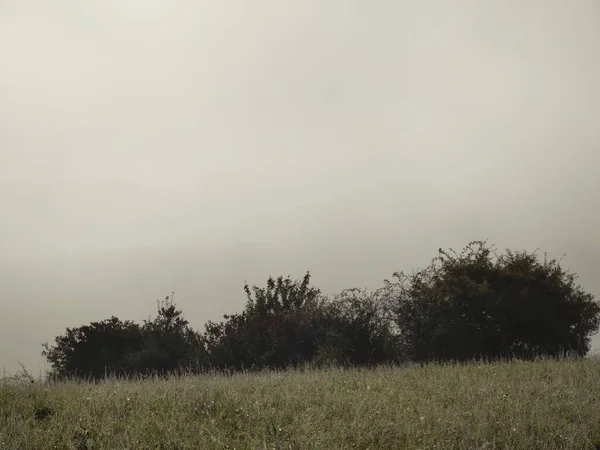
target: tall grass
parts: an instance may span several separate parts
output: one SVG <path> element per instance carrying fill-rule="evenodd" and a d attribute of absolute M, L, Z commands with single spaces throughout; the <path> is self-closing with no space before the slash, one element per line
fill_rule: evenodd
<path fill-rule="evenodd" d="M 114 378 L 98 383 L 76 382 L 54 383 L 7 380 L 0 381 L 0 449 L 140 449 L 510 449 L 600 449 L 600 358 L 582 360 L 540 360 L 533 362 L 472 363 L 460 365 L 438 364 L 370 369 L 318 369 L 226 375 L 215 374 L 131 381 Z"/>

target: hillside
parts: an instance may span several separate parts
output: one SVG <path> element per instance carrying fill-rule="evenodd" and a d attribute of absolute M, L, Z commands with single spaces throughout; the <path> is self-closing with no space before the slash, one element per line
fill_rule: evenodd
<path fill-rule="evenodd" d="M 0 385 L 0 448 L 5 449 L 264 449 L 392 449 L 600 449 L 600 358 L 574 360 L 455 365 L 435 365 L 343 370 L 339 369 L 196 376 L 167 380 L 126 381 L 113 379 L 99 384 L 71 383 L 48 385 L 37 381 L 16 383 L 5 380 Z"/>

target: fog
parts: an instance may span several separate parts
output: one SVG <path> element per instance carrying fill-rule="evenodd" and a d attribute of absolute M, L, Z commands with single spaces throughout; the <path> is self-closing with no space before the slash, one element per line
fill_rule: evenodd
<path fill-rule="evenodd" d="M 2 0 L 0 10 L 0 365 L 13 372 L 21 362 L 35 373 L 42 369 L 41 344 L 69 328 L 112 316 L 139 321 L 154 313 L 157 300 L 175 291 L 175 299 L 195 328 L 244 307 L 243 282 L 262 285 L 270 274 L 300 278 L 310 269 L 315 284 L 328 294 L 353 286 L 376 289 L 395 271 L 422 267 L 436 256 L 438 247 L 459 249 L 474 239 L 487 239 L 501 250 L 540 249 L 579 274 L 583 288 L 600 296 L 599 138 L 600 134 L 600 5 L 596 0 L 401 1 L 360 2 L 335 0 L 274 1 L 60 0 Z"/>

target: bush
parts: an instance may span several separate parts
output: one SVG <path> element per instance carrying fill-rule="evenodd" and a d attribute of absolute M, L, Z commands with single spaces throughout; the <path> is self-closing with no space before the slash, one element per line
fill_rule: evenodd
<path fill-rule="evenodd" d="M 138 325 L 130 321 L 122 321 L 114 316 L 109 319 L 76 328 L 67 328 L 66 333 L 55 338 L 55 345 L 51 347 L 47 343 L 43 344 L 44 350 L 41 354 L 46 357 L 52 368 L 51 374 L 56 378 L 61 379 L 74 377 L 100 379 L 108 373 L 121 373 L 127 369 L 125 362 L 127 355 L 140 349 L 143 344 L 143 337 L 141 329 Z"/>
<path fill-rule="evenodd" d="M 207 322 L 204 333 L 195 332 L 173 302 L 173 296 L 157 304 L 157 317 L 140 325 L 114 318 L 67 330 L 65 335 L 56 337 L 54 347 L 44 344 L 44 354 L 50 364 L 55 378 L 76 377 L 102 378 L 107 374 L 164 374 L 183 369 L 197 372 L 204 369 L 239 370 L 294 367 L 308 363 L 313 366 L 332 364 L 360 366 L 402 361 L 493 359 L 514 357 L 526 359 L 542 356 L 586 355 L 590 348 L 590 339 L 600 326 L 600 304 L 577 284 L 575 275 L 564 270 L 556 260 L 545 257 L 541 262 L 536 253 L 506 251 L 500 256 L 484 242 L 476 241 L 466 246 L 461 253 L 440 250 L 429 266 L 410 274 L 395 272 L 393 282 L 386 281 L 384 288 L 372 293 L 358 289 L 346 289 L 333 298 L 327 298 L 311 284 L 309 271 L 301 280 L 292 281 L 290 277 L 268 278 L 266 287 L 244 285 L 247 301 L 242 313 L 226 315 L 221 323 Z"/>
<path fill-rule="evenodd" d="M 244 288 L 247 298 L 246 308 L 242 313 L 224 316 L 225 322 L 219 323 L 208 322 L 203 338 L 211 363 L 215 368 L 242 369 L 283 368 L 309 361 L 315 356 L 319 348 L 319 343 L 324 341 L 327 330 L 325 302 L 319 290 L 310 285 L 310 272 L 301 280 L 292 281 L 290 277 L 285 278 L 281 276 L 276 279 L 270 276 L 264 289 L 253 285 L 252 291 L 246 283 Z"/>
<path fill-rule="evenodd" d="M 144 374 L 149 372 L 163 374 L 180 368 L 193 366 L 197 368 L 207 363 L 201 337 L 190 328 L 181 311 L 176 308 L 171 298 L 166 297 L 164 302 L 157 304 L 158 314 L 153 321 L 148 320 L 141 326 L 131 321 L 121 321 L 116 317 L 77 328 L 67 328 L 66 333 L 55 338 L 55 345 L 51 347 L 45 342 L 43 354 L 52 367 L 50 374 L 54 379 L 77 378 L 88 378 L 97 380 L 113 374 L 124 375 Z"/>
<path fill-rule="evenodd" d="M 355 366 L 373 365 L 397 360 L 399 355 L 396 349 L 396 342 L 386 318 L 379 291 L 372 293 L 356 288 L 343 290 L 329 305 L 328 321 L 329 326 L 326 344 L 320 351 L 320 357 L 329 362 Z"/>
<path fill-rule="evenodd" d="M 484 241 L 471 242 L 461 253 L 441 250 L 430 266 L 410 275 L 400 272 L 394 274 L 395 282 L 386 281 L 386 303 L 398 336 L 401 351 L 411 359 L 421 361 L 429 359 L 444 360 L 464 360 L 474 358 L 486 358 L 495 359 L 505 357 L 532 358 L 539 355 L 557 356 L 572 353 L 583 356 L 589 351 L 591 336 L 598 330 L 600 323 L 600 307 L 592 294 L 585 292 L 575 282 L 575 275 L 565 271 L 555 259 L 539 261 L 536 253 L 506 251 L 504 255 L 498 256 Z"/>

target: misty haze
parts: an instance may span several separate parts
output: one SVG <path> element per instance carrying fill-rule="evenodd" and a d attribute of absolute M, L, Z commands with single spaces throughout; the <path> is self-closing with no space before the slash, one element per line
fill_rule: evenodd
<path fill-rule="evenodd" d="M 72 1 L 6 0 L 0 3 L 0 206 L 0 366 L 13 373 L 22 363 L 35 374 L 45 369 L 40 346 L 70 328 L 111 317 L 140 321 L 155 313 L 156 301 L 175 291 L 175 300 L 195 329 L 245 307 L 244 283 L 263 284 L 269 275 L 300 278 L 310 269 L 313 284 L 329 295 L 351 287 L 378 289 L 393 272 L 426 266 L 441 247 L 460 249 L 473 239 L 487 240 L 498 248 L 546 252 L 576 274 L 583 289 L 600 296 L 600 177 L 600 4 L 594 0 L 570 2 L 556 0 L 319 2 L 148 0 Z M 600 337 L 594 337 L 592 349 L 600 349 Z"/>

